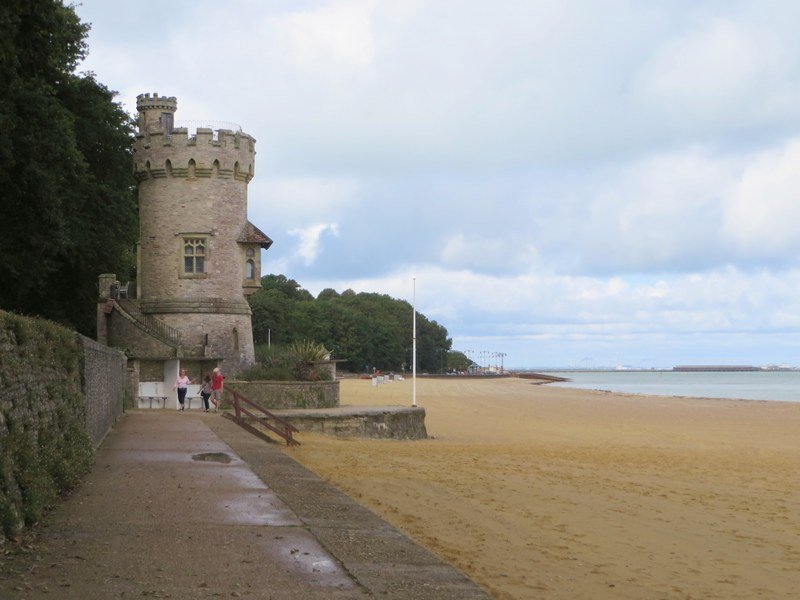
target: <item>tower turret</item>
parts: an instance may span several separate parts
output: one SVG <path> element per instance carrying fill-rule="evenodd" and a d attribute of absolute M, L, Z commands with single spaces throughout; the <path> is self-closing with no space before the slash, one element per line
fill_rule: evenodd
<path fill-rule="evenodd" d="M 137 110 L 139 113 L 138 130 L 142 133 L 146 132 L 151 129 L 159 129 L 163 130 L 167 133 L 171 133 L 174 125 L 174 114 L 177 109 L 177 101 L 176 97 L 161 97 L 155 92 L 152 97 L 148 94 L 140 94 L 137 98 Z"/>

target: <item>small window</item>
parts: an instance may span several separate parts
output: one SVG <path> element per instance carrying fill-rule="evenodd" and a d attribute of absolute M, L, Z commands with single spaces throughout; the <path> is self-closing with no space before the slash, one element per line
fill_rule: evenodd
<path fill-rule="evenodd" d="M 187 237 L 183 239 L 183 248 L 184 274 L 189 275 L 205 274 L 206 244 L 205 238 L 191 238 Z"/>
<path fill-rule="evenodd" d="M 255 279 L 255 265 L 254 260 L 250 259 L 246 261 L 246 279 Z"/>
<path fill-rule="evenodd" d="M 174 113 L 161 113 L 160 120 L 160 125 L 167 133 L 171 133 L 173 129 L 174 123 Z"/>

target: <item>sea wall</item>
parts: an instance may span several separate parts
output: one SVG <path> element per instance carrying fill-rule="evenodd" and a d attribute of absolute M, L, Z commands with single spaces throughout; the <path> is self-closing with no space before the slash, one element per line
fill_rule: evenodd
<path fill-rule="evenodd" d="M 292 381 L 249 381 L 231 380 L 225 384 L 263 408 L 270 409 L 307 409 L 330 408 L 338 406 L 340 401 L 338 381 L 318 381 L 314 382 Z"/>
<path fill-rule="evenodd" d="M 348 406 L 329 410 L 306 411 L 296 410 L 276 411 L 276 415 L 286 420 L 302 432 L 313 432 L 341 437 L 352 437 L 386 439 L 428 439 L 425 423 L 425 409 L 421 407 L 401 407 L 397 406 L 377 407 L 354 407 Z"/>
<path fill-rule="evenodd" d="M 95 448 L 102 440 L 109 428 L 122 412 L 125 369 L 124 354 L 103 347 L 71 330 L 48 321 L 25 317 L 0 311 L 0 541 L 17 534 L 26 526 L 36 523 L 61 495 L 73 488 L 91 467 Z"/>

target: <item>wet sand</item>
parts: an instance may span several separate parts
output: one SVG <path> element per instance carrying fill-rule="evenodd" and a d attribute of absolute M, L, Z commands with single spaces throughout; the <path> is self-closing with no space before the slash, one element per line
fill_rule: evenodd
<path fill-rule="evenodd" d="M 417 402 L 426 409 L 429 441 L 344 440 L 302 433 L 302 447 L 285 451 L 460 569 L 499 599 L 654 598 L 711 599 L 800 597 L 800 403 L 714 400 L 623 395 L 543 386 L 519 379 L 418 379 Z M 365 380 L 342 380 L 342 405 L 411 405 L 411 380 L 374 387 Z"/>

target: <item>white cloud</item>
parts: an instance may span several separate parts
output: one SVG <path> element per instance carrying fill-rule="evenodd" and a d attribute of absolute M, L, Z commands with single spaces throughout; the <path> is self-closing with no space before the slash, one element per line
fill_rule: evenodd
<path fill-rule="evenodd" d="M 646 157 L 601 176 L 596 190 L 585 189 L 585 198 L 573 203 L 568 217 L 573 220 L 576 233 L 573 243 L 578 253 L 577 267 L 585 272 L 628 272 L 670 269 L 691 270 L 716 265 L 725 260 L 726 249 L 720 242 L 723 198 L 729 191 L 740 167 L 738 158 L 715 157 L 698 149 L 688 149 L 681 152 Z"/>
<path fill-rule="evenodd" d="M 288 218 L 306 223 L 310 220 L 332 218 L 339 214 L 347 207 L 355 202 L 359 193 L 360 185 L 357 180 L 350 178 L 296 177 L 275 177 L 263 176 L 254 180 L 249 191 L 251 210 L 262 211 L 267 219 L 273 221 Z"/>
<path fill-rule="evenodd" d="M 703 28 L 680 35 L 663 45 L 641 69 L 637 75 L 637 85 L 648 99 L 670 107 L 673 112 L 712 113 L 735 106 L 742 96 L 749 96 L 754 92 L 765 92 L 754 86 L 763 78 L 769 79 L 773 63 L 771 39 L 728 19 L 718 19 L 706 24 Z"/>
<path fill-rule="evenodd" d="M 346 67 L 363 68 L 372 65 L 374 53 L 374 42 L 372 28 L 372 20 L 376 5 L 375 0 L 338 1 L 311 10 L 301 10 L 281 16 L 276 23 L 277 41 L 284 49 L 293 66 L 306 69 L 325 70 L 335 67 Z"/>
<path fill-rule="evenodd" d="M 460 233 L 449 237 L 445 240 L 440 256 L 441 263 L 445 266 L 453 268 L 469 268 L 483 271 L 487 270 L 504 271 L 521 269 L 524 271 L 532 269 L 538 261 L 538 253 L 534 244 L 527 240 L 490 238 L 474 236 L 468 236 Z"/>
<path fill-rule="evenodd" d="M 800 237 L 797 233 L 797 225 L 800 219 L 800 140 L 796 138 L 783 147 L 768 151 L 756 157 L 745 169 L 727 201 L 724 222 L 725 235 L 739 246 L 742 255 L 750 257 L 775 258 L 788 257 L 800 251 Z"/>
<path fill-rule="evenodd" d="M 299 244 L 297 254 L 302 258 L 305 265 L 310 265 L 314 263 L 318 256 L 321 250 L 321 242 L 323 234 L 328 233 L 337 238 L 339 234 L 338 224 L 334 223 L 329 224 L 317 224 L 301 229 L 294 229 L 287 232 L 291 235 L 299 238 Z"/>

